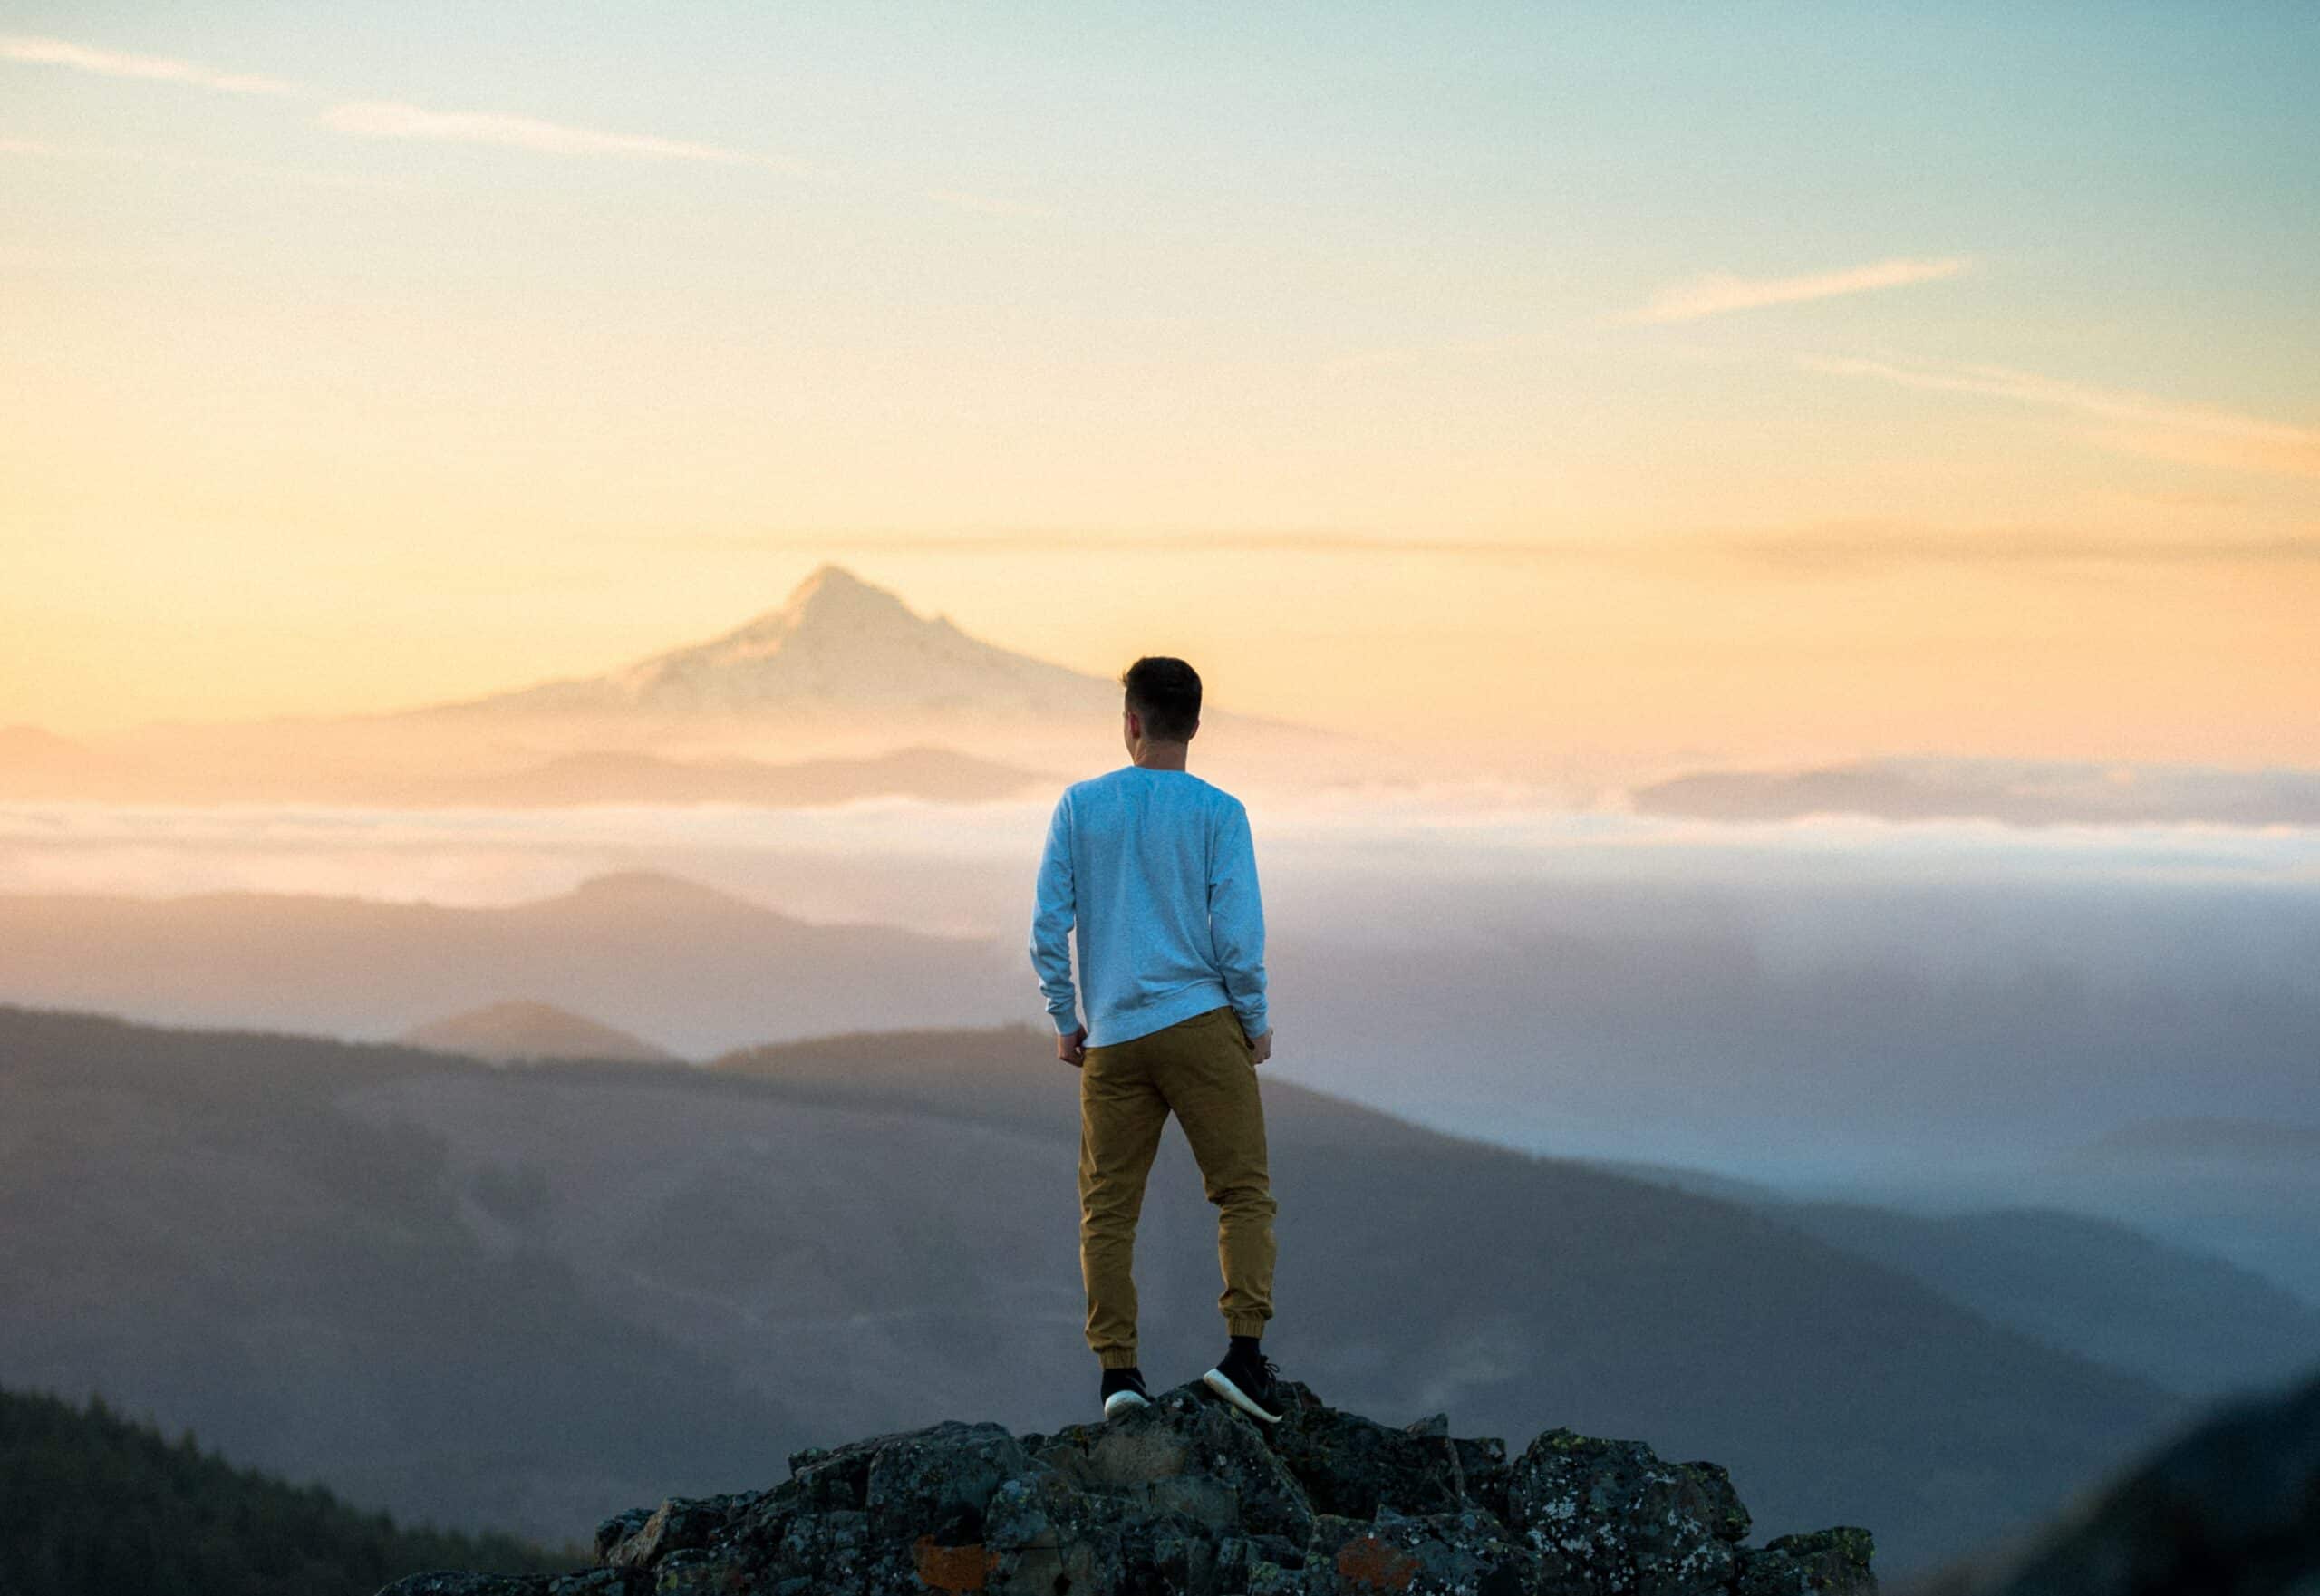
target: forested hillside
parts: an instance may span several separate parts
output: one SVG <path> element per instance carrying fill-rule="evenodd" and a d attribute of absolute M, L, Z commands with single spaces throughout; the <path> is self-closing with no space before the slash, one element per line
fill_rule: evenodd
<path fill-rule="evenodd" d="M 151 1425 L 125 1417 L 94 1396 L 80 1407 L 44 1394 L 0 1392 L 0 1592 L 19 1596 L 369 1596 L 385 1581 L 419 1567 L 456 1567 L 515 1573 L 571 1565 L 575 1552 L 541 1549 L 503 1534 L 470 1535 L 399 1526 L 385 1514 L 357 1510 L 320 1485 L 295 1485 L 259 1471 L 236 1466 L 185 1432 L 173 1441 Z"/>

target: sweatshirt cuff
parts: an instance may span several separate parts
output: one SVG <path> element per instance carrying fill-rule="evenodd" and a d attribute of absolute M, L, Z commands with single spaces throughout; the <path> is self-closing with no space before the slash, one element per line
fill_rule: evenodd
<path fill-rule="evenodd" d="M 1068 1036 L 1078 1030 L 1083 1029 L 1080 1023 L 1074 1016 L 1068 1014 L 1057 1014 L 1050 1011 L 1050 1018 L 1054 1024 L 1058 1036 Z"/>
<path fill-rule="evenodd" d="M 1239 1016 L 1243 1030 L 1252 1041 L 1267 1032 L 1270 1028 L 1269 1013 L 1263 1010 L 1259 1010 L 1253 1015 L 1241 1011 Z"/>

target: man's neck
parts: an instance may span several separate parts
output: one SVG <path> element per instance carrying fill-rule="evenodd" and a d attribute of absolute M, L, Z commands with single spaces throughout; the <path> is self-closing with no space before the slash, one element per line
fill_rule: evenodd
<path fill-rule="evenodd" d="M 1132 762 L 1140 768 L 1182 771 L 1185 769 L 1188 749 L 1188 743 L 1146 742 L 1132 751 Z"/>

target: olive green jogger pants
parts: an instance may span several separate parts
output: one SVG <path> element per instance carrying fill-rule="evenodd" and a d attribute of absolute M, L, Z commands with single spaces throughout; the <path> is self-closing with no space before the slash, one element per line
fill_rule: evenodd
<path fill-rule="evenodd" d="M 1137 1298 L 1132 1277 L 1134 1240 L 1147 1178 L 1167 1116 L 1175 1114 L 1201 1170 L 1206 1196 L 1219 1210 L 1219 1253 L 1224 1289 L 1218 1301 L 1231 1335 L 1261 1335 L 1272 1312 L 1275 1203 L 1270 1189 L 1263 1115 L 1252 1049 L 1235 1011 L 1227 1004 L 1140 1037 L 1085 1049 L 1081 1082 L 1082 1131 L 1079 1170 L 1081 1262 L 1088 1303 L 1087 1340 L 1105 1369 L 1129 1368 L 1137 1361 Z"/>

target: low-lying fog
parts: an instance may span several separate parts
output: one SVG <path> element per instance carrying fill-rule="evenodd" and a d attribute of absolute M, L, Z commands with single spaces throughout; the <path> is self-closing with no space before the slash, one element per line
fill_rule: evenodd
<path fill-rule="evenodd" d="M 1934 1206 L 2042 1201 L 2126 1217 L 2226 1253 L 2320 1300 L 2320 1222 L 2311 1218 L 2320 1075 L 2320 829 L 2186 826 L 2014 827 L 1985 822 L 1834 820 L 1735 823 L 1550 809 L 1511 788 L 1451 788 L 1252 804 L 1267 899 L 1280 1074 L 1443 1127 L 1547 1153 L 1703 1168 L 1794 1191 L 1847 1192 Z M 889 924 L 1020 945 L 1047 799 L 959 806 L 879 800 L 815 809 L 615 807 L 526 811 L 17 804 L 0 807 L 0 893 L 301 893 L 479 906 L 549 896 L 606 870 L 663 870 L 811 921 Z M 751 1020 L 704 1011 L 692 1035 L 652 1038 L 696 1057 L 754 1039 Z M 1027 959 L 988 1011 L 961 1020 L 1041 1019 Z M 0 999 L 39 1000 L 10 987 L 0 953 Z"/>

